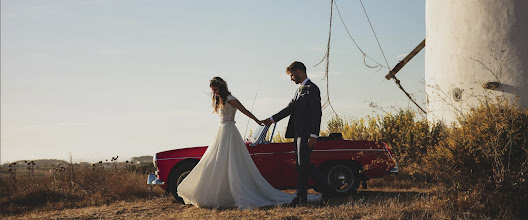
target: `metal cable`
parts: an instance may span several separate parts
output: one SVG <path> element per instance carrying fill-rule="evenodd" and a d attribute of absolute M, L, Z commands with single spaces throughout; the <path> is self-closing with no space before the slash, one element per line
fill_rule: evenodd
<path fill-rule="evenodd" d="M 367 67 L 372 68 L 376 68 L 382 66 L 380 67 L 386 68 L 390 70 L 391 69 L 387 66 L 385 66 L 375 60 L 366 54 L 360 47 L 352 36 L 346 25 L 342 16 L 339 9 L 336 1 L 334 1 L 334 4 L 336 8 L 341 21 L 344 27 L 350 38 L 358 49 L 363 55 L 364 59 L 364 63 Z M 366 58 L 368 58 L 372 61 L 377 64 L 376 66 L 372 66 L 367 64 L 366 62 Z"/>
<path fill-rule="evenodd" d="M 251 113 L 253 110 L 253 109 L 256 99 L 258 92 L 260 88 L 261 82 L 263 80 L 260 80 L 259 83 L 258 88 L 257 88 L 253 103 L 250 111 Z M 245 131 L 244 138 L 246 138 L 247 131 L 250 120 L 249 116 L 248 119 L 248 120 Z"/>
<path fill-rule="evenodd" d="M 362 0 L 359 0 L 362 6 L 368 21 L 371 27 L 373 33 L 375 37 L 379 47 L 385 60 L 388 67 L 390 66 L 387 60 L 383 50 L 375 32 L 372 24 L 369 18 L 365 8 L 363 4 Z M 404 93 L 420 110 L 426 114 L 427 114 L 426 111 L 421 108 L 411 96 L 401 85 L 399 80 L 394 76 L 393 75 L 393 79 L 394 81 L 397 85 Z"/>
<path fill-rule="evenodd" d="M 329 105 L 331 109 L 336 116 L 337 116 L 337 113 L 333 107 L 330 100 L 329 85 L 329 76 L 328 78 L 329 72 L 329 61 L 331 41 L 332 20 L 333 16 L 333 10 L 334 0 L 331 0 L 331 6 L 329 30 L 329 34 L 327 46 L 327 51 L 325 56 L 322 60 L 326 59 L 325 75 L 326 83 L 327 96 L 326 97 L 325 108 Z M 319 65 L 322 61 L 318 64 L 316 65 Z"/>
<path fill-rule="evenodd" d="M 365 8 L 362 2 L 362 0 L 359 0 L 362 6 L 368 21 L 374 35 L 379 47 L 386 62 L 387 67 L 391 68 L 390 67 L 390 66 L 387 60 L 383 50 L 377 37 L 376 32 L 375 32 L 372 24 L 369 18 Z"/>
<path fill-rule="evenodd" d="M 359 46 L 353 38 L 345 24 L 337 5 L 334 0 L 331 0 L 331 10 L 330 17 L 329 34 L 326 53 L 322 59 L 314 67 L 320 65 L 326 58 L 326 67 L 325 74 L 327 95 L 324 97 L 325 101 L 322 106 L 322 109 L 326 109 L 329 105 L 335 115 L 338 116 L 330 101 L 329 92 L 329 81 L 328 77 L 329 71 L 329 61 L 330 49 L 331 35 L 332 23 L 333 9 L 334 3 L 337 10 L 340 18 L 349 36 L 360 51 L 363 55 L 365 65 L 370 68 L 377 68 L 377 67 L 390 69 L 390 66 L 382 48 L 376 33 L 364 6 L 362 0 L 359 0 L 361 4 L 365 14 L 376 40 L 384 59 L 386 63 L 386 67 L 373 59 L 364 52 Z M 393 79 L 397 85 L 412 102 L 423 112 L 427 114 L 416 102 L 407 91 L 403 88 L 398 79 L 394 75 Z M 371 66 L 366 63 L 366 58 L 368 58 L 377 64 L 379 64 L 375 66 Z"/>

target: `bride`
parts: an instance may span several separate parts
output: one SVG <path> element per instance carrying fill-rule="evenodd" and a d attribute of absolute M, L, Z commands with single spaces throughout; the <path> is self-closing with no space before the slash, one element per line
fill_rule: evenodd
<path fill-rule="evenodd" d="M 234 118 L 237 109 L 258 123 L 258 119 L 250 112 L 230 93 L 226 82 L 221 77 L 214 77 L 210 82 L 214 112 L 220 115 L 220 125 L 216 135 L 199 162 L 177 188 L 178 195 L 183 198 L 185 204 L 192 204 L 198 207 L 208 208 L 231 207 L 237 207 L 241 209 L 248 209 L 265 206 L 278 205 L 291 202 L 295 196 L 276 189 L 267 182 L 260 173 L 253 161 L 235 124 Z"/>

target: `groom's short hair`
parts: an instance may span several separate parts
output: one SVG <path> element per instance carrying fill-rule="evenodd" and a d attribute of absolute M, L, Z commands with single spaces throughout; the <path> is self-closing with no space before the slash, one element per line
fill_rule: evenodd
<path fill-rule="evenodd" d="M 286 68 L 286 73 L 290 74 L 297 70 L 301 70 L 304 73 L 306 73 L 306 68 L 304 64 L 303 63 L 298 61 L 294 61 L 291 65 Z"/>

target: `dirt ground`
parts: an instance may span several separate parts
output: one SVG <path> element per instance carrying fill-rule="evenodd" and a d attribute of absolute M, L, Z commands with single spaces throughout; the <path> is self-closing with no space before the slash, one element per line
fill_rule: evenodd
<path fill-rule="evenodd" d="M 434 212 L 431 193 L 418 189 L 410 190 L 388 191 L 364 191 L 351 196 L 333 198 L 327 205 L 315 204 L 299 207 L 269 207 L 252 210 L 226 209 L 207 209 L 197 208 L 193 206 L 176 203 L 172 197 L 168 195 L 159 198 L 130 201 L 123 201 L 101 206 L 50 211 L 42 210 L 8 216 L 2 216 L 2 219 L 141 219 L 244 219 L 362 219 L 443 218 Z"/>

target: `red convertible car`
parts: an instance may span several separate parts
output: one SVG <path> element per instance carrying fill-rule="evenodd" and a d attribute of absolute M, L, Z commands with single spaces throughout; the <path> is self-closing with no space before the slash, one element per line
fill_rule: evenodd
<path fill-rule="evenodd" d="M 320 169 L 330 185 L 340 194 L 345 195 L 357 191 L 361 182 L 363 189 L 367 187 L 366 183 L 368 179 L 381 177 L 389 174 L 398 172 L 398 165 L 393 159 L 391 151 L 384 142 L 343 140 L 341 133 L 334 133 L 326 137 L 318 137 L 317 146 L 312 150 L 311 162 Z M 268 126 L 260 126 L 246 142 L 247 148 L 257 167 L 265 179 L 277 189 L 292 189 L 297 187 L 297 172 L 295 166 L 294 143 L 272 143 L 276 123 L 271 131 Z M 171 150 L 157 153 L 153 158 L 154 166 L 158 169 L 155 173 L 148 176 L 147 184 L 158 185 L 170 193 L 179 201 L 176 191 L 177 187 L 199 161 L 206 150 L 207 146 Z M 310 182 L 311 186 L 318 192 L 317 186 Z"/>

